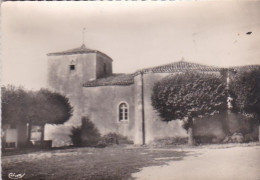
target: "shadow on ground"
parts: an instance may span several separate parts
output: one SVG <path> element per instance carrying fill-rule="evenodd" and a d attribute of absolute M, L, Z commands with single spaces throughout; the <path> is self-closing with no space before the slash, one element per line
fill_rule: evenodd
<path fill-rule="evenodd" d="M 27 154 L 11 155 L 2 157 L 2 175 L 3 179 L 8 179 L 8 173 L 25 174 L 24 179 L 31 179 L 35 180 L 46 179 L 61 179 L 65 180 L 67 179 L 71 180 L 76 179 L 101 180 L 120 180 L 131 179 L 131 174 L 140 170 L 141 168 L 154 165 L 164 165 L 170 161 L 181 161 L 188 153 L 180 149 L 171 149 L 173 148 L 163 149 L 160 148 L 154 149 L 146 147 L 141 147 L 127 146 L 129 147 L 113 146 L 115 147 L 99 148 L 79 148 L 59 149 L 48 151 L 31 152 Z"/>

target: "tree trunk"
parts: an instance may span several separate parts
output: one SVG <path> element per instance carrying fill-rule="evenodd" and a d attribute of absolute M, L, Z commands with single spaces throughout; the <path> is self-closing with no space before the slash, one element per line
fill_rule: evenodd
<path fill-rule="evenodd" d="M 189 146 L 193 146 L 194 144 L 193 132 L 193 128 L 191 127 L 189 127 L 188 132 L 188 144 Z"/>
<path fill-rule="evenodd" d="M 28 123 L 28 133 L 27 138 L 28 144 L 30 142 L 31 138 L 31 128 L 32 128 L 30 123 Z"/>
<path fill-rule="evenodd" d="M 259 139 L 258 139 L 260 143 L 260 125 L 259 126 L 259 132 L 258 137 Z"/>
<path fill-rule="evenodd" d="M 193 146 L 194 144 L 193 129 L 193 119 L 194 121 L 193 117 L 189 116 L 188 119 L 188 144 L 189 146 Z"/>
<path fill-rule="evenodd" d="M 41 144 L 43 144 L 44 138 L 45 125 L 42 125 L 42 129 L 41 138 Z"/>

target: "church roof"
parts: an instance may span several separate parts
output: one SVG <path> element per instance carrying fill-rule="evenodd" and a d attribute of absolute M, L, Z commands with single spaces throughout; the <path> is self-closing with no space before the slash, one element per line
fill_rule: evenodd
<path fill-rule="evenodd" d="M 187 62 L 182 60 L 180 61 L 164 65 L 148 68 L 142 69 L 137 71 L 134 75 L 137 75 L 141 73 L 168 73 L 181 72 L 189 70 L 193 70 L 208 71 L 219 71 L 223 69 L 225 69 L 224 68 L 212 66 L 202 65 L 202 64 Z"/>
<path fill-rule="evenodd" d="M 210 70 L 211 72 L 223 70 L 225 68 L 203 65 L 195 63 L 192 63 L 184 61 L 179 61 L 177 62 L 176 62 L 160 66 L 139 70 L 132 74 L 114 74 L 110 76 L 86 82 L 83 86 L 86 87 L 104 86 L 119 85 L 129 85 L 134 83 L 134 76 L 135 76 L 142 73 L 146 74 L 147 73 L 166 73 L 183 72 L 189 70 L 197 70 L 209 72 Z"/>
<path fill-rule="evenodd" d="M 109 57 L 109 60 L 110 58 L 112 62 L 112 59 L 110 57 L 103 53 L 99 51 L 90 49 L 88 48 L 83 44 L 83 45 L 77 48 L 72 49 L 64 51 L 59 52 L 49 53 L 46 55 L 50 56 L 65 55 L 80 54 L 96 53 L 102 54 L 103 55 Z"/>
<path fill-rule="evenodd" d="M 83 84 L 84 87 L 89 87 L 102 86 L 119 85 L 129 85 L 134 83 L 134 78 L 133 74 L 114 74 L 112 75 L 107 77 L 101 78 L 94 80 L 86 82 L 88 83 Z"/>
<path fill-rule="evenodd" d="M 260 65 L 258 64 L 254 65 L 250 65 L 238 66 L 231 67 L 228 69 L 232 69 L 236 71 L 246 71 L 260 68 Z"/>

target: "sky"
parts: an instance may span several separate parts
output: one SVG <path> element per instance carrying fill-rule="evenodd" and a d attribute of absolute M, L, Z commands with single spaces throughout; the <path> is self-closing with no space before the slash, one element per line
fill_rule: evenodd
<path fill-rule="evenodd" d="M 100 1 L 90 2 L 62 2 L 4 2 L 1 6 L 1 74 L 2 85 L 11 84 L 17 86 L 22 86 L 27 89 L 38 89 L 47 87 L 47 53 L 63 51 L 81 46 L 83 42 L 82 28 L 86 28 L 84 41 L 87 48 L 98 50 L 105 53 L 113 59 L 113 73 L 132 73 L 139 69 L 161 65 L 178 61 L 182 59 L 191 62 L 225 67 L 232 66 L 254 64 L 260 64 L 260 1 L 206 1 L 163 1 L 125 2 L 121 1 L 109 2 Z M 245 34 L 252 31 L 250 35 Z"/>

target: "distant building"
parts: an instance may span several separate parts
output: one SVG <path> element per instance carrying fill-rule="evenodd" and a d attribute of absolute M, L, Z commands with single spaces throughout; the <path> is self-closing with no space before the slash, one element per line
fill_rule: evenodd
<path fill-rule="evenodd" d="M 31 131 L 29 134 L 29 128 L 28 124 L 24 123 L 19 123 L 19 122 L 13 125 L 7 124 L 2 124 L 2 147 L 6 149 L 11 148 L 19 148 L 28 147 L 29 144 L 30 146 L 30 143 L 27 142 L 31 142 L 32 145 L 33 144 L 38 141 L 38 142 L 41 141 L 42 130 L 42 126 L 32 125 Z"/>

